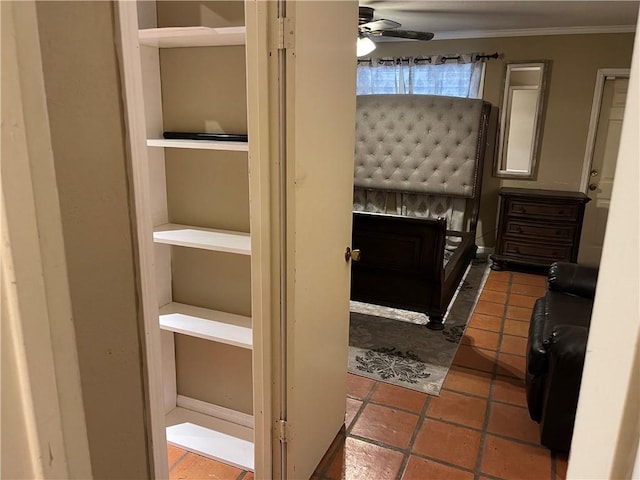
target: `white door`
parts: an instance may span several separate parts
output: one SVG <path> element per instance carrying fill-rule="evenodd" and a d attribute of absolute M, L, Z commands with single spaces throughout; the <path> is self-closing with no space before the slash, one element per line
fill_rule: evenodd
<path fill-rule="evenodd" d="M 287 18 L 293 18 L 293 48 L 287 50 L 287 221 L 287 318 L 287 422 L 289 429 L 286 479 L 309 478 L 344 422 L 347 372 L 350 281 L 350 262 L 345 261 L 345 251 L 351 240 L 351 230 L 355 136 L 355 99 L 357 2 L 287 2 Z"/>
<path fill-rule="evenodd" d="M 592 199 L 586 206 L 578 259 L 579 263 L 595 266 L 599 265 L 606 226 L 620 138 L 628 85 L 628 78 L 605 78 L 603 89 L 600 112 L 598 120 L 588 187 L 588 196 Z"/>

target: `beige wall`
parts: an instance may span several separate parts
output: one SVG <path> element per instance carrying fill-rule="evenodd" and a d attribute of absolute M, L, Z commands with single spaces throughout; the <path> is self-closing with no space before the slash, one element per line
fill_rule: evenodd
<path fill-rule="evenodd" d="M 602 68 L 629 68 L 634 35 L 629 34 L 601 34 L 448 40 L 425 42 L 399 42 L 379 43 L 372 56 L 412 56 L 468 52 L 501 53 L 503 58 L 487 62 L 483 98 L 496 106 L 500 105 L 505 62 L 528 60 L 551 60 L 550 78 L 547 109 L 542 136 L 542 143 L 537 177 L 532 180 L 497 179 L 491 175 L 491 170 L 486 169 L 483 185 L 483 200 L 480 217 L 479 232 L 479 244 L 489 246 L 494 244 L 497 204 L 497 191 L 500 185 L 559 190 L 575 190 L 579 188 L 597 69 Z"/>
<path fill-rule="evenodd" d="M 95 478 L 150 478 L 145 422 L 141 342 L 139 326 L 136 278 L 126 161 L 123 114 L 118 61 L 116 56 L 113 3 L 97 1 L 93 2 L 39 2 L 37 8 L 45 85 L 51 130 L 51 136 L 60 202 L 74 324 L 77 338 L 80 369 L 92 467 Z"/>

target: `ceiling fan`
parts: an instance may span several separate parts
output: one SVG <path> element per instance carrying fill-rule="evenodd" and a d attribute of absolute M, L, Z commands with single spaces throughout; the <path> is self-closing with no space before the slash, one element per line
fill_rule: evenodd
<path fill-rule="evenodd" d="M 434 34 L 430 32 L 425 32 L 399 29 L 401 24 L 392 20 L 384 19 L 380 19 L 374 20 L 374 13 L 375 9 L 370 7 L 359 6 L 358 29 L 357 54 L 358 57 L 366 55 L 372 52 L 377 47 L 370 37 L 393 37 L 414 40 L 427 41 L 433 39 Z"/>

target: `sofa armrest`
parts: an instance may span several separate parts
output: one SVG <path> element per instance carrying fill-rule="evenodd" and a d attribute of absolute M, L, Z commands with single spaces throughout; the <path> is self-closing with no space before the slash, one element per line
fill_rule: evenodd
<path fill-rule="evenodd" d="M 551 265 L 548 274 L 548 286 L 550 290 L 562 291 L 567 293 L 589 298 L 594 298 L 598 274 L 598 268 L 570 263 L 560 262 L 556 262 Z"/>
<path fill-rule="evenodd" d="M 549 367 L 544 390 L 544 398 L 542 407 L 541 430 L 541 443 L 551 449 L 558 451 L 569 451 L 573 430 L 585 358 L 589 329 L 581 326 L 562 325 L 555 328 L 548 345 L 549 357 Z"/>
<path fill-rule="evenodd" d="M 576 367 L 581 372 L 586 352 L 586 347 L 589 331 L 588 327 L 572 325 L 559 325 L 553 331 L 547 347 L 550 354 L 551 358 L 555 359 L 555 364 L 562 366 L 563 369 L 571 371 Z"/>

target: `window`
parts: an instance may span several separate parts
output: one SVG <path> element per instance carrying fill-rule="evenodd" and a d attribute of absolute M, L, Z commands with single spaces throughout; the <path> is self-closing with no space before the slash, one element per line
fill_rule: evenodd
<path fill-rule="evenodd" d="M 474 55 L 458 55 L 455 62 L 449 63 L 445 57 L 409 58 L 394 58 L 374 59 L 366 61 L 359 61 L 357 73 L 357 95 L 376 94 L 426 94 L 461 97 L 481 98 L 485 63 L 477 61 L 466 61 L 462 58 L 470 58 Z"/>

